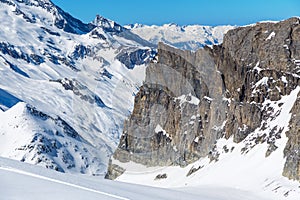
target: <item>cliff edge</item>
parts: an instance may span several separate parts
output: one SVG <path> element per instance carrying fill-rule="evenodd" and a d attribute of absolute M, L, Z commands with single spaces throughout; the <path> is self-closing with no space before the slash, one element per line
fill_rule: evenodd
<path fill-rule="evenodd" d="M 231 30 L 225 35 L 223 44 L 211 47 L 205 47 L 195 52 L 181 50 L 159 43 L 157 56 L 147 68 L 145 81 L 135 99 L 134 110 L 125 123 L 123 133 L 118 146 L 110 161 L 106 178 L 114 179 L 123 173 L 127 169 L 122 165 L 131 161 L 148 166 L 163 166 L 178 165 L 183 167 L 198 160 L 202 157 L 208 156 L 211 160 L 217 161 L 219 153 L 215 150 L 216 142 L 221 138 L 233 138 L 233 142 L 240 143 L 246 140 L 242 153 L 251 151 L 252 147 L 263 142 L 269 145 L 265 155 L 267 157 L 278 148 L 277 140 L 287 136 L 284 153 L 286 159 L 283 171 L 283 175 L 291 179 L 300 180 L 300 108 L 299 104 L 300 94 L 300 31 L 299 18 L 291 18 L 277 23 L 259 23 L 251 26 L 241 27 Z M 281 97 L 290 95 L 293 91 L 297 94 L 297 98 L 293 105 L 288 125 L 282 124 L 273 125 L 272 121 L 277 118 L 282 110 Z M 276 110 L 273 105 L 277 105 Z"/>

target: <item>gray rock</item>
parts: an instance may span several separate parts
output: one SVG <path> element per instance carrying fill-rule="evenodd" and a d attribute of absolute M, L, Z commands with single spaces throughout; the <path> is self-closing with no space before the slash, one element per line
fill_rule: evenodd
<path fill-rule="evenodd" d="M 167 166 L 174 165 L 185 166 L 207 155 L 213 160 L 218 160 L 219 153 L 215 151 L 215 142 L 222 137 L 228 138 L 233 136 L 234 142 L 238 143 L 244 140 L 251 132 L 260 127 L 265 120 L 275 116 L 270 106 L 262 106 L 266 99 L 274 101 L 280 100 L 283 95 L 287 95 L 300 84 L 299 75 L 299 63 L 295 62 L 300 59 L 300 27 L 298 18 L 292 18 L 278 23 L 259 23 L 254 26 L 242 27 L 228 31 L 224 38 L 224 44 L 211 48 L 205 47 L 195 52 L 184 51 L 159 43 L 157 58 L 150 63 L 146 71 L 146 79 L 135 99 L 135 104 L 133 112 L 124 125 L 124 130 L 118 147 L 113 156 L 113 160 L 117 160 L 122 163 L 131 161 L 148 166 Z M 293 108 L 294 114 L 290 124 L 289 139 L 285 152 L 287 159 L 283 175 L 293 179 L 300 180 L 299 170 L 300 166 L 299 142 L 299 100 Z M 275 128 L 270 134 L 256 139 L 255 143 L 266 142 L 270 145 L 265 156 L 269 156 L 276 148 L 274 141 L 280 138 L 282 130 Z M 124 172 L 123 168 L 111 162 L 109 166 L 107 178 L 113 179 Z M 264 77 L 268 78 L 265 84 L 254 85 Z M 248 152 L 246 146 L 243 152 Z"/>
<path fill-rule="evenodd" d="M 300 93 L 298 93 L 298 96 L 295 104 L 293 108 L 292 109 L 291 115 L 292 117 L 289 126 L 289 131 L 286 133 L 289 139 L 284 150 L 284 154 L 286 158 L 286 160 L 283 171 L 283 175 L 291 179 L 300 181 Z"/>

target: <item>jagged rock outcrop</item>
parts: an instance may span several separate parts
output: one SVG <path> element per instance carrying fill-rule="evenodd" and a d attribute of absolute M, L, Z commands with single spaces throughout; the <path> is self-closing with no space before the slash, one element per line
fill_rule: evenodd
<path fill-rule="evenodd" d="M 69 90 L 73 91 L 74 94 L 78 96 L 84 101 L 91 103 L 89 104 L 94 104 L 100 107 L 106 107 L 106 106 L 100 97 L 95 94 L 87 87 L 79 82 L 75 79 L 70 80 L 66 78 L 64 79 L 54 80 L 50 80 L 53 82 L 57 82 L 61 84 L 64 88 L 65 90 Z"/>
<path fill-rule="evenodd" d="M 140 65 L 149 63 L 155 52 L 154 50 L 144 49 L 126 49 L 125 51 L 123 50 L 116 58 L 122 63 L 129 69 L 133 69 L 135 65 Z"/>
<path fill-rule="evenodd" d="M 134 109 L 129 119 L 125 122 L 123 134 L 118 147 L 111 159 L 106 178 L 115 178 L 124 172 L 121 164 L 131 161 L 149 166 L 160 166 L 177 165 L 184 166 L 197 160 L 202 157 L 209 155 L 211 159 L 217 159 L 218 155 L 214 150 L 214 146 L 217 140 L 222 137 L 228 138 L 233 137 L 234 142 L 241 142 L 251 133 L 255 130 L 263 130 L 268 127 L 267 120 L 275 116 L 274 110 L 266 101 L 279 101 L 283 95 L 288 95 L 300 85 L 299 67 L 300 51 L 300 27 L 298 18 L 292 18 L 278 23 L 258 23 L 252 26 L 241 27 L 230 31 L 225 35 L 223 44 L 210 48 L 206 47 L 195 52 L 178 50 L 163 44 L 159 44 L 157 57 L 147 68 L 145 82 L 136 96 Z M 299 165 L 299 97 L 297 102 L 294 106 L 290 123 L 290 129 L 287 134 L 289 140 L 284 152 L 287 159 L 283 175 L 293 179 L 300 180 Z M 266 142 L 269 146 L 266 156 L 270 155 L 277 148 L 275 142 L 282 134 L 283 128 L 273 128 L 270 133 L 253 139 L 255 143 Z"/>

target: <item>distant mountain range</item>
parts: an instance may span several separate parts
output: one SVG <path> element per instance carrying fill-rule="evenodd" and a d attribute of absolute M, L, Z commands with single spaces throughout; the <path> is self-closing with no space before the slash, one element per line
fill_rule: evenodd
<path fill-rule="evenodd" d="M 166 24 L 161 26 L 153 25 L 151 26 L 139 24 L 135 24 L 124 26 L 144 39 L 154 44 L 158 44 L 158 42 L 163 42 L 167 44 L 181 49 L 188 50 L 192 50 L 194 51 L 207 45 L 209 46 L 222 43 L 224 34 L 229 30 L 235 28 L 235 26 L 225 25 L 227 26 L 214 26 L 216 27 L 208 26 L 194 25 L 180 26 L 176 24 L 172 23 L 173 24 Z"/>

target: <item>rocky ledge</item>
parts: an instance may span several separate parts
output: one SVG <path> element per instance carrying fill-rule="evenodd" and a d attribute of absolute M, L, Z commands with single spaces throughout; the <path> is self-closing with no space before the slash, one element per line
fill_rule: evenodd
<path fill-rule="evenodd" d="M 239 143 L 255 130 L 267 128 L 267 121 L 276 114 L 266 102 L 280 100 L 284 95 L 288 95 L 300 85 L 300 27 L 298 18 L 292 18 L 276 23 L 259 23 L 255 25 L 237 28 L 229 31 L 224 37 L 223 44 L 211 47 L 205 47 L 195 52 L 184 51 L 159 43 L 157 57 L 149 65 L 146 71 L 146 79 L 135 99 L 134 110 L 124 125 L 124 131 L 117 149 L 111 158 L 106 178 L 114 179 L 126 171 L 119 164 L 131 161 L 148 166 L 165 166 L 176 165 L 185 166 L 205 156 L 209 156 L 213 160 L 217 160 L 218 155 L 214 151 L 216 141 L 221 138 L 233 138 L 234 142 Z M 292 110 L 292 116 L 289 127 L 289 131 L 283 133 L 281 128 L 274 129 L 269 133 L 254 139 L 255 143 L 266 142 L 269 146 L 266 156 L 270 155 L 277 147 L 274 142 L 284 134 L 289 138 L 284 152 L 286 159 L 283 175 L 291 179 L 300 180 L 300 108 L 299 103 L 300 93 Z"/>

